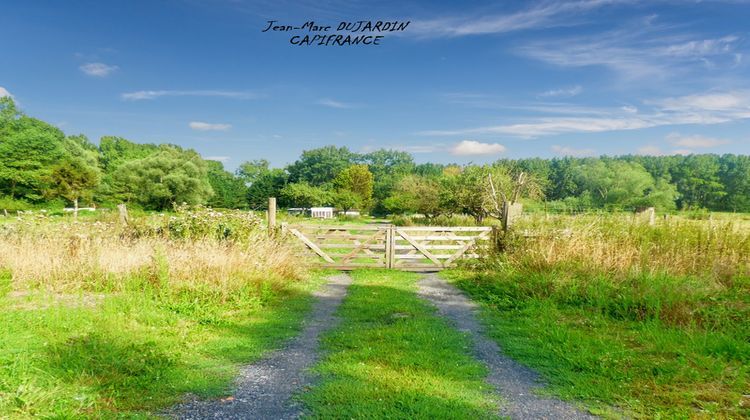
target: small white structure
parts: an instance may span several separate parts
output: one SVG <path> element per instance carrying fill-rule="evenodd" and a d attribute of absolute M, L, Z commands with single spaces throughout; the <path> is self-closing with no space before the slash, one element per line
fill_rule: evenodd
<path fill-rule="evenodd" d="M 334 207 L 310 207 L 310 213 L 311 217 L 316 218 L 330 219 L 334 217 Z"/>
<path fill-rule="evenodd" d="M 303 208 L 289 208 L 288 207 L 287 212 L 289 215 L 304 215 L 305 213 L 305 209 Z"/>
<path fill-rule="evenodd" d="M 352 210 L 348 210 L 350 211 L 340 211 L 339 210 L 338 215 L 342 216 L 346 216 L 357 217 L 361 216 L 361 213 L 358 211 Z"/>

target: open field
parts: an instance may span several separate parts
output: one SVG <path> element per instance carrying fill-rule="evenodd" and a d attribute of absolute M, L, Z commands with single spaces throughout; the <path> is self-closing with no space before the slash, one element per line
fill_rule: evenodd
<path fill-rule="evenodd" d="M 152 415 L 181 400 L 187 392 L 210 398 L 226 397 L 240 366 L 252 362 L 297 333 L 324 275 L 299 262 L 289 244 L 269 239 L 261 218 L 250 213 L 185 207 L 166 214 L 132 214 L 129 226 L 119 224 L 115 212 L 100 212 L 79 217 L 30 214 L 8 218 L 0 227 L 0 324 L 9 326 L 0 331 L 0 417 Z M 604 416 L 723 418 L 749 417 L 750 361 L 750 245 L 747 218 L 741 214 L 673 214 L 651 226 L 627 213 L 570 215 L 526 214 L 499 244 L 502 250 L 443 274 L 481 305 L 486 332 L 508 355 L 540 372 L 550 385 L 544 392 L 579 403 Z M 468 351 L 469 341 L 414 293 L 419 275 L 389 271 L 359 271 L 338 314 L 343 322 L 323 337 L 324 357 L 314 370 L 321 380 L 300 397 L 312 417 L 377 415 L 404 417 L 450 412 L 462 417 L 494 417 L 499 405 L 486 382 L 487 371 Z"/>
<path fill-rule="evenodd" d="M 595 407 L 616 406 L 611 415 L 625 414 L 640 417 L 717 417 L 734 418 L 750 416 L 750 246 L 747 223 L 739 215 L 711 221 L 675 217 L 660 221 L 653 227 L 614 215 L 586 215 L 574 217 L 528 217 L 518 223 L 516 234 L 506 239 L 504 254 L 485 260 L 483 266 L 444 274 L 483 305 L 486 324 L 491 334 L 511 356 L 543 373 L 557 396 L 585 401 Z"/>

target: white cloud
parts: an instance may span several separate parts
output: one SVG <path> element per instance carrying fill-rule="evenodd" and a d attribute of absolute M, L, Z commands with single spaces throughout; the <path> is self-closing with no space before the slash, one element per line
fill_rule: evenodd
<path fill-rule="evenodd" d="M 638 112 L 638 108 L 637 107 L 626 105 L 628 106 L 622 106 L 620 109 L 625 112 L 633 114 Z"/>
<path fill-rule="evenodd" d="M 121 99 L 133 101 L 142 100 L 151 100 L 163 97 L 178 97 L 185 96 L 208 97 L 221 97 L 237 99 L 255 99 L 261 96 L 252 92 L 240 91 L 206 90 L 142 90 L 140 91 L 130 92 L 121 94 Z"/>
<path fill-rule="evenodd" d="M 576 149 L 569 146 L 565 146 L 553 145 L 551 148 L 552 151 L 559 155 L 564 156 L 583 157 L 588 156 L 592 156 L 596 154 L 595 150 L 589 148 L 583 149 Z"/>
<path fill-rule="evenodd" d="M 668 98 L 656 103 L 662 106 L 665 110 L 674 111 L 717 111 L 746 113 L 746 115 L 750 115 L 750 92 L 746 91 L 731 91 L 727 92 L 717 92 L 702 94 L 689 95 L 676 98 Z"/>
<path fill-rule="evenodd" d="M 455 37 L 472 35 L 504 33 L 535 28 L 565 25 L 570 25 L 575 15 L 607 5 L 633 2 L 629 0 L 581 0 L 579 1 L 557 2 L 545 2 L 527 9 L 508 14 L 499 14 L 479 16 L 475 15 L 458 17 L 443 18 L 413 22 L 409 29 L 411 33 L 424 37 Z"/>
<path fill-rule="evenodd" d="M 698 94 L 652 101 L 653 109 L 648 112 L 633 113 L 626 109 L 607 109 L 585 116 L 581 116 L 574 112 L 558 117 L 539 117 L 523 122 L 450 130 L 429 130 L 418 133 L 422 135 L 437 136 L 511 135 L 526 138 L 569 133 L 594 133 L 627 130 L 634 130 L 662 126 L 696 124 L 716 124 L 750 118 L 750 91 L 732 91 L 720 93 Z"/>
<path fill-rule="evenodd" d="M 215 161 L 222 162 L 222 163 L 230 160 L 230 157 L 226 156 L 209 156 L 204 158 L 206 160 L 210 160 Z"/>
<path fill-rule="evenodd" d="M 689 149 L 676 149 L 671 152 L 676 155 L 683 155 L 683 156 L 692 154 L 695 152 Z"/>
<path fill-rule="evenodd" d="M 498 143 L 484 143 L 472 140 L 464 140 L 454 145 L 450 150 L 450 154 L 459 156 L 476 155 L 485 155 L 498 154 L 503 152 L 506 150 L 505 146 Z"/>
<path fill-rule="evenodd" d="M 231 124 L 223 124 L 200 122 L 190 122 L 189 127 L 194 130 L 203 131 L 225 131 L 231 128 Z"/>
<path fill-rule="evenodd" d="M 665 154 L 664 153 L 658 146 L 651 145 L 647 145 L 637 149 L 637 153 L 640 155 L 661 156 Z"/>
<path fill-rule="evenodd" d="M 517 50 L 521 55 L 562 67 L 577 67 L 600 66 L 610 69 L 625 79 L 662 79 L 695 70 L 705 71 L 706 67 L 713 69 L 735 67 L 737 63 L 736 49 L 740 39 L 735 36 L 726 36 L 718 38 L 705 38 L 687 33 L 676 33 L 673 26 L 655 24 L 653 16 L 634 24 L 607 32 L 553 39 L 543 39 L 520 46 Z"/>
<path fill-rule="evenodd" d="M 583 90 L 582 86 L 576 84 L 576 86 L 565 88 L 549 90 L 540 94 L 539 96 L 546 97 L 570 97 L 575 96 L 580 94 Z"/>
<path fill-rule="evenodd" d="M 710 148 L 730 143 L 728 140 L 708 137 L 697 135 L 689 135 L 687 136 L 674 132 L 667 135 L 666 138 L 668 142 L 674 145 L 689 148 Z"/>
<path fill-rule="evenodd" d="M 0 97 L 8 97 L 13 98 L 13 95 L 6 89 L 4 87 L 0 86 Z"/>
<path fill-rule="evenodd" d="M 80 66 L 79 69 L 86 74 L 90 76 L 99 77 L 106 77 L 118 69 L 118 66 L 114 65 L 108 65 L 103 63 L 95 62 L 93 63 L 86 63 Z"/>
<path fill-rule="evenodd" d="M 355 104 L 342 102 L 327 98 L 317 100 L 317 104 L 333 108 L 342 109 L 350 109 L 355 108 L 358 106 Z"/>

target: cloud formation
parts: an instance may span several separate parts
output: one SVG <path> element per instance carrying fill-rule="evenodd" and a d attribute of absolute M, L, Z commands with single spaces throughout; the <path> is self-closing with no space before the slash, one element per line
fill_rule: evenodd
<path fill-rule="evenodd" d="M 85 63 L 78 68 L 85 74 L 90 76 L 103 78 L 108 76 L 119 68 L 118 66 L 114 65 L 108 65 L 103 63 L 97 62 L 90 63 Z"/>
<path fill-rule="evenodd" d="M 189 122 L 189 127 L 194 130 L 201 131 L 226 131 L 231 128 L 231 124 L 222 124 L 202 122 L 194 122 Z"/>
<path fill-rule="evenodd" d="M 317 101 L 317 104 L 325 106 L 332 108 L 341 109 L 350 109 L 358 107 L 358 105 L 350 103 L 346 103 L 328 98 L 324 98 Z"/>
<path fill-rule="evenodd" d="M 594 149 L 587 148 L 583 149 L 578 149 L 568 146 L 552 145 L 551 149 L 553 152 L 561 156 L 584 157 L 589 156 L 593 156 L 597 153 Z"/>
<path fill-rule="evenodd" d="M 464 140 L 451 147 L 449 151 L 453 155 L 459 156 L 480 155 L 485 155 L 500 154 L 506 150 L 505 146 L 498 143 L 487 143 L 471 140 Z"/>
<path fill-rule="evenodd" d="M 589 115 L 572 114 L 567 116 L 543 117 L 532 118 L 525 122 L 448 130 L 431 130 L 423 131 L 417 134 L 432 136 L 506 135 L 524 138 L 531 138 L 568 133 L 593 133 L 640 129 L 663 126 L 690 124 L 717 124 L 750 118 L 750 91 L 730 91 L 730 92 L 687 95 L 682 97 L 668 98 L 652 102 L 654 108 L 648 112 L 635 112 L 631 109 L 607 109 L 593 112 Z"/>
<path fill-rule="evenodd" d="M 0 87 L 0 97 L 9 97 L 13 98 L 13 96 L 8 90 L 1 86 Z"/>
<path fill-rule="evenodd" d="M 700 135 L 688 135 L 686 136 L 676 132 L 672 132 L 666 136 L 667 141 L 673 145 L 688 148 L 710 148 L 730 143 L 729 140 L 707 137 Z"/>
<path fill-rule="evenodd" d="M 220 97 L 238 99 L 255 99 L 261 96 L 253 92 L 241 91 L 207 90 L 142 90 L 140 91 L 130 92 L 121 94 L 121 98 L 128 101 L 151 100 L 163 97 L 182 97 L 186 96 L 205 97 Z"/>
<path fill-rule="evenodd" d="M 571 18 L 578 14 L 606 6 L 634 2 L 631 0 L 581 0 L 577 1 L 557 2 L 544 2 L 523 10 L 507 14 L 494 14 L 482 16 L 470 15 L 459 17 L 441 18 L 429 20 L 413 21 L 410 31 L 422 37 L 456 37 L 472 35 L 493 34 L 504 33 L 522 30 L 570 25 Z"/>
<path fill-rule="evenodd" d="M 544 97 L 570 97 L 579 95 L 583 90 L 583 86 L 577 85 L 572 87 L 549 90 L 540 94 L 539 96 Z"/>
<path fill-rule="evenodd" d="M 716 38 L 704 38 L 699 35 L 684 33 L 674 33 L 673 27 L 654 24 L 655 17 L 650 17 L 634 24 L 606 32 L 529 42 L 519 47 L 516 52 L 524 56 L 558 66 L 570 68 L 596 66 L 608 68 L 625 79 L 664 78 L 696 70 L 716 69 L 720 67 L 733 68 L 738 64 L 737 49 L 741 39 L 733 34 Z"/>

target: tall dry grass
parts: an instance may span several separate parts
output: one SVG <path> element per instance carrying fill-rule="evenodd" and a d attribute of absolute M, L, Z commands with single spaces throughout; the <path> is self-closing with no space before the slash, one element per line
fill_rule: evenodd
<path fill-rule="evenodd" d="M 128 227 L 123 227 L 110 220 L 77 223 L 52 219 L 38 215 L 20 219 L 0 227 L 0 268 L 11 272 L 13 289 L 43 288 L 61 292 L 102 290 L 117 291 L 127 286 L 134 277 L 160 287 L 174 291 L 192 289 L 227 295 L 260 282 L 282 282 L 303 278 L 305 267 L 295 258 L 288 244 L 267 237 L 258 218 L 245 212 L 214 212 L 209 209 L 183 209 L 175 214 L 153 216 L 132 220 Z"/>
<path fill-rule="evenodd" d="M 528 217 L 520 221 L 509 240 L 507 259 L 515 266 L 541 269 L 564 266 L 586 271 L 610 274 L 614 276 L 653 275 L 693 276 L 720 281 L 729 281 L 737 276 L 750 275 L 750 231 L 743 220 L 706 221 L 685 219 L 678 217 L 659 219 L 653 227 L 629 215 L 600 214 L 596 215 L 561 216 L 546 217 L 542 216 Z"/>

